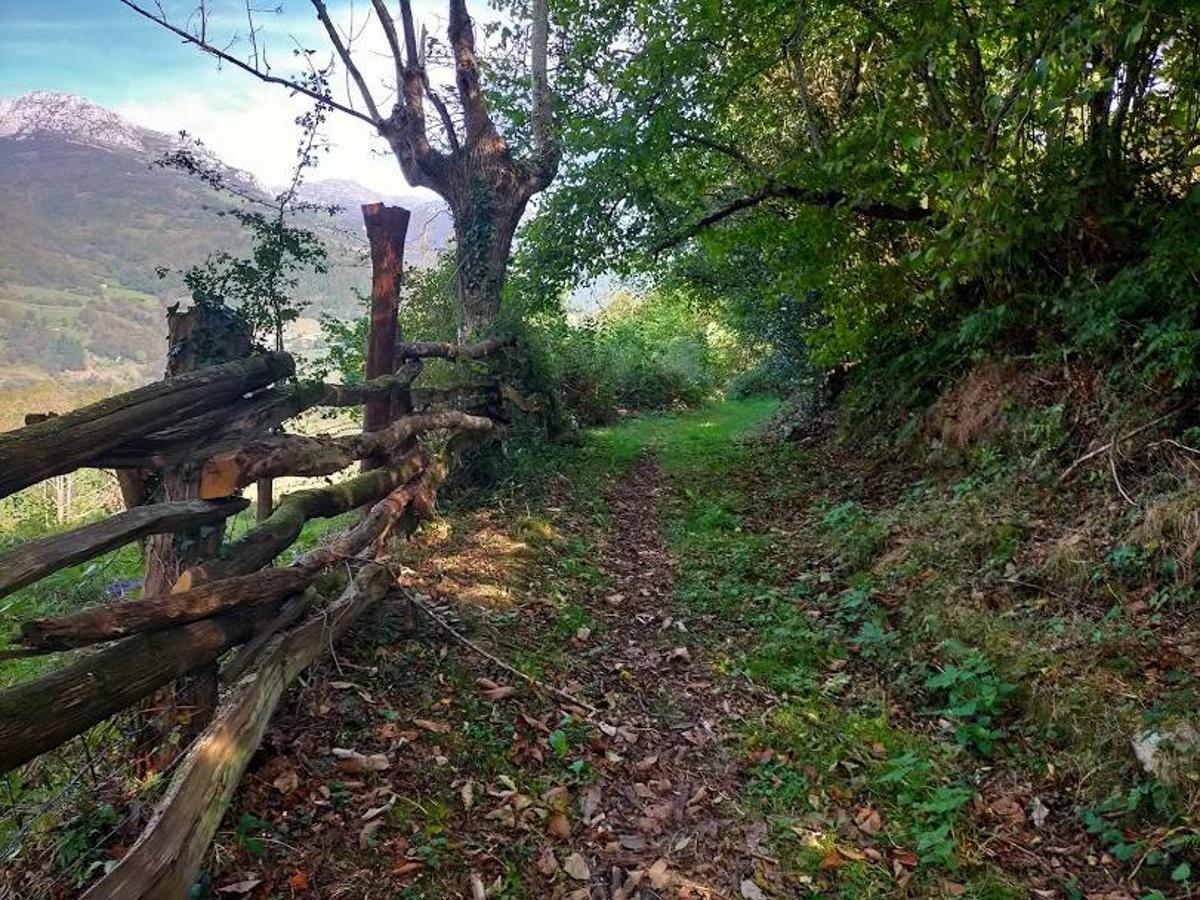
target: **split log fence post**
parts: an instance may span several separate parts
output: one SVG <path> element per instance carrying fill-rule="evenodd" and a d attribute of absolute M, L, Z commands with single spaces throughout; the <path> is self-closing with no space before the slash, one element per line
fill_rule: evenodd
<path fill-rule="evenodd" d="M 372 261 L 372 281 L 370 317 L 365 358 L 365 379 L 369 380 L 393 374 L 397 369 L 398 314 L 399 292 L 403 274 L 403 256 L 410 212 L 402 207 L 390 207 L 382 203 L 363 204 L 362 210 Z M 389 426 L 396 416 L 412 410 L 406 394 L 370 399 L 364 407 L 363 432 L 379 431 Z M 375 457 L 362 462 L 363 471 L 385 464 L 385 458 Z"/>
<path fill-rule="evenodd" d="M 170 358 L 166 380 L 61 416 L 31 417 L 28 427 L 0 436 L 0 496 L 85 466 L 118 468 L 126 512 L 0 554 L 0 595 L 134 540 L 144 540 L 144 598 L 21 623 L 22 646 L 3 651 L 8 657 L 90 647 L 41 676 L 0 689 L 0 774 L 28 762 L 119 712 L 136 709 L 158 690 L 191 678 L 191 701 L 220 711 L 190 744 L 151 822 L 118 866 L 90 887 L 87 897 L 175 897 L 187 892 L 222 815 L 288 684 L 393 585 L 388 568 L 378 564 L 392 535 L 411 532 L 433 509 L 439 487 L 462 452 L 493 436 L 505 387 L 496 379 L 438 390 L 411 389 L 425 358 L 440 357 L 455 362 L 483 359 L 512 343 L 498 336 L 470 345 L 425 342 L 398 344 L 397 309 L 408 211 L 374 204 L 364 207 L 373 260 L 372 314 L 366 351 L 366 381 L 354 386 L 281 381 L 294 375 L 294 362 L 284 352 L 229 359 L 250 352 L 250 338 L 227 311 L 199 308 L 170 316 Z M 281 425 L 313 407 L 365 406 L 363 432 L 342 437 L 289 435 Z M 293 545 L 307 521 L 363 509 L 356 523 L 274 569 L 278 557 Z M 274 503 L 272 478 L 343 473 L 361 459 L 365 471 L 325 486 L 290 492 Z M 239 539 L 222 544 L 225 521 L 248 506 L 239 493 L 257 484 L 260 521 Z M 346 567 L 359 573 L 337 601 L 317 589 Z M 431 430 L 449 435 L 436 453 L 418 438 Z M 221 699 L 215 672 L 223 659 L 226 691 Z M 194 715 L 188 726 L 206 724 Z"/>

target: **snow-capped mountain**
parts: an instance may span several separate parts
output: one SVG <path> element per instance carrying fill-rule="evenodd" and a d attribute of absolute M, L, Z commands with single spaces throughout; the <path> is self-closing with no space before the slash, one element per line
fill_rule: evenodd
<path fill-rule="evenodd" d="M 13 99 L 0 100 L 0 137 L 26 138 L 41 135 L 52 134 L 73 142 L 106 149 L 145 152 L 160 146 L 165 136 L 139 127 L 113 112 L 75 95 L 39 90 Z"/>
<path fill-rule="evenodd" d="M 75 95 L 39 92 L 0 101 L 0 390 L 17 380 L 137 364 L 152 376 L 161 370 L 164 305 L 178 300 L 185 294 L 179 273 L 214 252 L 243 252 L 246 238 L 231 218 L 214 214 L 236 202 L 183 173 L 153 165 L 164 153 L 181 146 L 181 138 L 134 124 L 112 111 Z M 388 199 L 354 182 L 314 180 L 303 189 L 306 199 L 344 207 L 344 213 L 332 222 L 328 216 L 305 216 L 306 223 L 326 239 L 334 264 L 328 273 L 307 275 L 296 292 L 311 312 L 353 317 L 362 309 L 354 293 L 370 286 L 370 267 L 364 268 L 361 203 L 379 200 L 407 205 L 413 212 L 405 261 L 421 265 L 447 244 L 452 230 L 443 204 L 419 201 L 419 194 Z M 266 195 L 270 192 L 209 154 L 226 176 Z M 158 278 L 160 266 L 175 274 L 165 280 Z"/>
<path fill-rule="evenodd" d="M 0 138 L 26 139 L 50 137 L 81 145 L 114 152 L 136 154 L 152 161 L 171 151 L 188 145 L 195 155 L 221 170 L 223 174 L 244 184 L 258 188 L 257 181 L 250 173 L 230 166 L 203 146 L 193 146 L 191 141 L 178 134 L 169 134 L 137 125 L 115 112 L 76 95 L 49 91 L 37 91 L 12 99 L 0 100 Z"/>

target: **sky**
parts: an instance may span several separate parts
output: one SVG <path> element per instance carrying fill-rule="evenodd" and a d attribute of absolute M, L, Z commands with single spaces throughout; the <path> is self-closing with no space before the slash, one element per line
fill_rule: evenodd
<path fill-rule="evenodd" d="M 251 172 L 267 187 L 285 183 L 293 163 L 299 134 L 293 119 L 312 105 L 230 67 L 220 68 L 213 60 L 115 0 L 0 0 L 0 99 L 13 97 L 39 89 L 77 94 L 117 112 L 140 125 L 164 132 L 186 130 L 205 142 L 228 163 Z M 348 178 L 391 196 L 411 193 L 394 158 L 366 122 L 332 112 L 325 131 L 331 146 L 312 178 Z M 282 14 L 258 13 L 261 35 L 276 74 L 291 75 L 293 38 L 323 52 L 330 44 L 306 0 L 282 0 Z M 369 0 L 328 2 L 334 21 L 362 32 L 355 44 L 355 56 L 381 106 L 391 91 L 391 63 L 384 53 L 386 45 L 376 22 L 365 22 Z M 229 52 L 244 55 L 247 49 L 244 1 L 208 0 L 211 35 L 240 38 Z M 414 0 L 415 15 L 434 33 L 444 33 L 444 4 L 431 0 Z M 198 4 L 195 0 L 162 0 L 171 19 L 182 24 Z M 280 0 L 256 0 L 250 5 L 274 10 Z M 335 96 L 347 99 L 346 85 L 335 78 Z"/>

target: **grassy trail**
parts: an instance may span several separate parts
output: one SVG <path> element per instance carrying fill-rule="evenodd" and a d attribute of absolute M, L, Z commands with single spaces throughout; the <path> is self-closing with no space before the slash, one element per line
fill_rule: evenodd
<path fill-rule="evenodd" d="M 1045 646 L 1021 614 L 977 615 L 970 610 L 980 555 L 962 521 L 922 521 L 923 544 L 912 531 L 918 507 L 949 515 L 931 499 L 935 489 L 898 470 L 870 470 L 831 451 L 742 440 L 775 409 L 768 400 L 720 404 L 685 415 L 648 417 L 590 434 L 583 446 L 513 456 L 514 480 L 485 498 L 463 498 L 396 554 L 408 586 L 457 631 L 536 681 L 579 697 L 594 713 L 512 676 L 416 611 L 389 605 L 290 698 L 249 771 L 210 861 L 213 886 L 259 879 L 254 896 L 655 898 L 794 897 L 1156 898 L 1189 896 L 1198 833 L 1185 805 L 1103 769 L 1109 760 L 1071 737 L 1083 716 L 1119 717 L 1119 704 L 1097 711 L 1104 679 L 1083 680 L 1048 710 L 1041 705 Z M 1157 808 L 1136 832 L 1110 805 L 1111 787 L 1134 813 L 1143 799 Z M 1003 651 L 1012 636 L 1028 645 L 1020 655 Z"/>

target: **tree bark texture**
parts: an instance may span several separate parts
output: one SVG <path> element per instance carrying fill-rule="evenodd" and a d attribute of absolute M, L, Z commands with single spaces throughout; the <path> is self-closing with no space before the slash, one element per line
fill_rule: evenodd
<path fill-rule="evenodd" d="M 213 616 L 229 608 L 251 606 L 282 598 L 303 591 L 315 577 L 317 572 L 288 567 L 279 569 L 264 569 L 250 574 L 201 585 L 190 590 L 88 608 L 69 615 L 28 621 L 20 627 L 20 640 L 23 645 L 45 651 L 63 650 L 123 638 L 133 634 L 162 630 Z"/>
<path fill-rule="evenodd" d="M 262 604 L 164 631 L 129 638 L 48 674 L 0 691 L 0 774 L 19 766 L 144 698 L 166 684 L 217 659 L 224 651 L 248 638 L 256 626 L 270 620 L 278 610 L 274 604 Z"/>
<path fill-rule="evenodd" d="M 217 523 L 247 508 L 248 502 L 240 498 L 229 497 L 216 501 L 195 500 L 135 507 L 101 522 L 26 543 L 0 556 L 0 597 L 63 568 L 82 562 L 150 534 L 183 531 Z"/>

